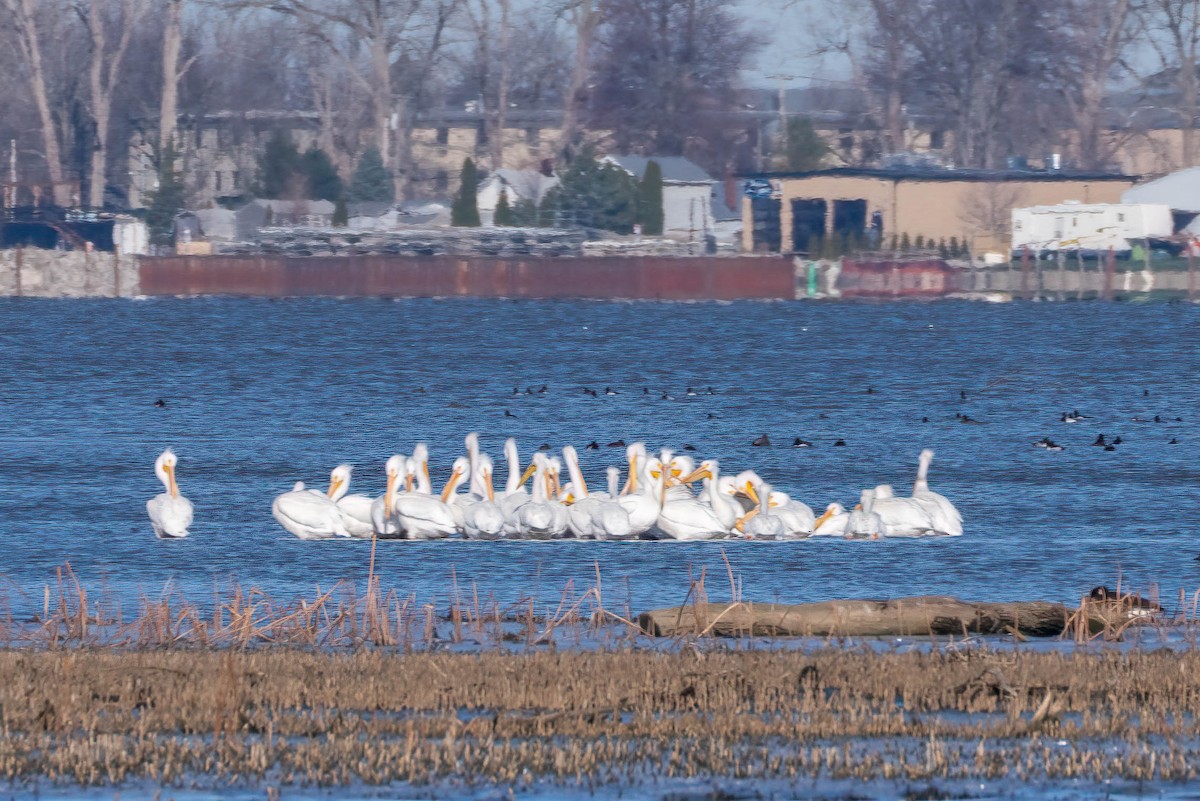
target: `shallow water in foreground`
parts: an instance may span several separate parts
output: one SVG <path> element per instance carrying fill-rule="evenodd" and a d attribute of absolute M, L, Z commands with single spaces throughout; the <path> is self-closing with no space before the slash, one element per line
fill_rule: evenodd
<path fill-rule="evenodd" d="M 588 587 L 600 563 L 607 602 L 636 609 L 682 602 L 691 576 L 706 568 L 712 597 L 728 594 L 724 550 L 747 598 L 790 601 L 944 593 L 982 600 L 1041 598 L 1071 602 L 1098 583 L 1159 586 L 1168 602 L 1200 586 L 1200 474 L 1195 423 L 1200 409 L 1200 307 L 1182 304 L 684 304 L 497 301 L 267 300 L 38 301 L 0 300 L 0 496 L 6 601 L 19 612 L 41 608 L 42 584 L 66 561 L 90 587 L 127 600 L 170 583 L 200 602 L 231 580 L 287 597 L 367 574 L 367 542 L 298 542 L 270 518 L 270 499 L 299 479 L 315 486 L 341 460 L 356 464 L 354 491 L 382 492 L 382 462 L 421 439 L 430 443 L 438 481 L 472 429 L 495 457 L 507 435 L 517 436 L 525 459 L 535 446 L 645 439 L 652 447 L 690 444 L 728 469 L 755 468 L 778 487 L 817 508 L 833 500 L 852 504 L 861 488 L 888 481 L 905 493 L 922 446 L 936 449 L 930 484 L 960 506 L 967 536 L 952 540 L 859 542 L 727 543 L 380 543 L 377 562 L 383 583 L 444 607 L 453 582 L 507 602 L 529 594 L 556 604 L 567 581 Z M 197 505 L 192 538 L 159 543 L 151 535 L 143 503 L 158 490 L 152 460 L 167 444 L 178 450 L 180 487 Z M 624 457 L 618 449 L 581 452 L 590 481 Z M 1125 440 L 1114 452 L 1088 446 L 1098 433 Z M 1033 448 L 1030 442 L 1047 435 L 1067 447 L 1057 454 Z M 548 394 L 513 397 L 513 388 L 544 385 Z M 1058 422 L 1072 408 L 1093 417 L 1073 425 Z M 623 394 L 593 398 L 581 390 L 607 386 Z M 749 442 L 766 431 L 775 446 L 755 449 Z M 815 443 L 809 450 L 786 447 L 797 435 Z M 1130 418 L 1156 415 L 1175 422 L 1135 423 Z M 686 397 L 688 385 L 717 393 Z M 961 424 L 956 411 L 984 424 Z"/>

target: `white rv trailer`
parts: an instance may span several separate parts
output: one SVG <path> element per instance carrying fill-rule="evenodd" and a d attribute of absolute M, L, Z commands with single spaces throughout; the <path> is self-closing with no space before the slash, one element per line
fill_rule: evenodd
<path fill-rule="evenodd" d="M 1121 254 L 1130 251 L 1135 242 L 1169 239 L 1175 230 L 1170 206 L 1161 204 L 1085 204 L 1068 202 L 1061 204 L 1012 209 L 1013 253 L 1018 254 L 1027 248 L 1031 254 L 1062 251 L 1097 253 L 1107 252 L 1110 248 Z"/>

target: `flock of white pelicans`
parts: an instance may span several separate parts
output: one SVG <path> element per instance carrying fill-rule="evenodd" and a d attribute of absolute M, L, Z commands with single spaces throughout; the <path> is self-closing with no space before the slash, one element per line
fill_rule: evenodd
<path fill-rule="evenodd" d="M 430 476 L 428 448 L 418 443 L 411 456 L 394 455 L 386 462 L 386 491 L 379 497 L 348 493 L 352 468 L 344 463 L 333 470 L 327 492 L 306 489 L 302 481 L 273 500 L 272 514 L 282 527 L 303 541 L 339 538 L 430 540 L 460 537 L 482 540 L 517 539 L 548 540 L 569 538 L 603 540 L 655 539 L 706 540 L 732 537 L 759 540 L 786 540 L 822 536 L 868 539 L 886 537 L 961 536 L 962 518 L 950 500 L 930 490 L 926 478 L 934 452 L 922 450 L 911 497 L 896 496 L 889 484 L 862 491 L 860 502 L 851 511 L 834 502 L 818 517 L 810 507 L 774 489 L 752 470 L 723 476 L 716 460 L 700 461 L 665 450 L 652 456 L 641 442 L 627 447 L 628 471 L 622 488 L 620 468 L 608 467 L 606 492 L 592 492 L 584 479 L 575 447 L 563 446 L 561 459 L 539 450 L 522 470 L 516 443 L 511 437 L 506 443 L 507 478 L 504 491 L 495 491 L 493 458 L 480 450 L 476 433 L 465 437 L 467 454 L 454 460 L 448 482 L 436 493 Z M 176 480 L 176 455 L 168 449 L 156 460 L 155 471 L 167 490 L 146 504 L 157 537 L 186 538 L 193 517 L 192 503 L 180 494 Z M 561 483 L 564 466 L 569 482 Z"/>

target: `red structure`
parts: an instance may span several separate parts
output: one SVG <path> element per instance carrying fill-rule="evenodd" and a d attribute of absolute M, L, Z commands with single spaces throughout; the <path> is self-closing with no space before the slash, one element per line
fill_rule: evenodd
<path fill-rule="evenodd" d="M 894 298 L 899 297 L 938 297 L 957 290 L 954 280 L 956 271 L 942 260 L 936 259 L 908 261 L 857 261 L 846 257 L 842 262 L 842 269 L 837 283 L 842 296 L 847 298 L 864 297 Z"/>
<path fill-rule="evenodd" d="M 690 300 L 794 299 L 794 270 L 791 260 L 777 257 L 600 257 L 501 259 L 481 257 L 436 256 L 422 257 L 354 256 L 334 257 L 179 256 L 141 259 L 140 286 L 141 294 L 175 296 L 220 295 L 281 297 L 304 296 L 543 298 Z"/>

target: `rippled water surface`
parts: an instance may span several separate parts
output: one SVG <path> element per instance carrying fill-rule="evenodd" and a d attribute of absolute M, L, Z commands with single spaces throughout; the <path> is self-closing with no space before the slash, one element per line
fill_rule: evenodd
<path fill-rule="evenodd" d="M 728 469 L 755 468 L 779 487 L 817 508 L 835 500 L 851 504 L 863 488 L 887 481 L 907 492 L 921 447 L 936 449 L 930 484 L 958 504 L 967 525 L 962 539 L 767 543 L 381 542 L 378 560 L 384 583 L 444 603 L 452 579 L 507 600 L 530 594 L 556 601 L 568 580 L 589 586 L 599 562 L 607 593 L 640 608 L 682 601 L 692 572 L 707 568 L 714 597 L 726 583 L 722 547 L 749 598 L 787 601 L 945 593 L 976 599 L 1043 598 L 1070 601 L 1098 583 L 1158 584 L 1167 599 L 1200 587 L 1200 436 L 1200 307 L 1187 305 L 1061 304 L 633 304 L 406 300 L 258 300 L 46 301 L 0 300 L 0 536 L 6 548 L 0 569 L 11 604 L 40 606 L 42 584 L 66 561 L 88 582 L 129 598 L 174 583 L 198 597 L 233 579 L 286 597 L 366 574 L 369 542 L 298 542 L 270 518 L 270 499 L 297 480 L 323 485 L 330 467 L 344 460 L 356 465 L 354 491 L 380 493 L 386 456 L 427 440 L 437 480 L 462 448 L 462 434 L 478 429 L 485 448 L 499 458 L 504 436 L 517 436 L 524 458 L 538 445 L 645 439 L 652 447 L 690 444 Z M 193 536 L 186 541 L 156 542 L 145 517 L 145 499 L 160 491 L 151 463 L 167 444 L 178 450 L 180 488 L 197 505 Z M 623 451 L 583 451 L 585 471 L 596 482 Z M 1125 440 L 1114 452 L 1088 446 L 1098 433 Z M 1034 448 L 1030 442 L 1048 435 L 1067 448 L 1057 454 Z M 1075 425 L 1058 422 L 1072 408 L 1093 417 Z M 548 394 L 513 397 L 513 388 L 544 385 Z M 716 395 L 685 396 L 687 386 L 712 387 Z M 811 449 L 786 448 L 797 435 L 815 443 Z M 1135 423 L 1130 418 L 1157 415 L 1173 422 Z M 621 391 L 593 399 L 582 387 Z M 750 447 L 765 431 L 774 447 Z M 983 424 L 960 424 L 957 411 Z"/>

